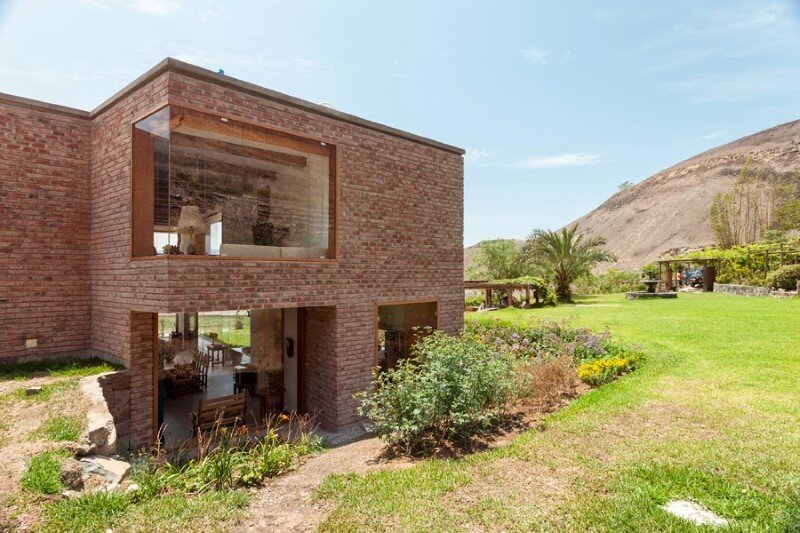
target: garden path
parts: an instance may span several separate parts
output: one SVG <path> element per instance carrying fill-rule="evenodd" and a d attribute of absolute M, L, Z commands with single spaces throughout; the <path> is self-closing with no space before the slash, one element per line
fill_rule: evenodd
<path fill-rule="evenodd" d="M 313 494 L 315 489 L 327 475 L 335 473 L 351 473 L 363 474 L 384 469 L 400 469 L 414 464 L 408 459 L 394 459 L 388 460 L 382 457 L 385 446 L 383 442 L 376 438 L 369 438 L 334 448 L 312 458 L 295 471 L 272 480 L 256 492 L 248 510 L 248 515 L 243 524 L 246 531 L 294 532 L 313 531 L 325 517 L 331 506 L 327 501 L 314 501 Z"/>

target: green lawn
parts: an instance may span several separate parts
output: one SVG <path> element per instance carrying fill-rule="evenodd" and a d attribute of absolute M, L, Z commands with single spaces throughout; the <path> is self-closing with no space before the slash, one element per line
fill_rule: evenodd
<path fill-rule="evenodd" d="M 504 448 L 454 461 L 425 461 L 407 470 L 337 478 L 328 482 L 337 485 L 335 507 L 322 526 L 323 530 L 598 530 L 691 530 L 696 528 L 668 515 L 658 507 L 673 498 L 694 500 L 730 520 L 734 531 L 782 531 L 800 529 L 800 301 L 704 294 L 681 294 L 677 300 L 627 302 L 621 294 L 582 299 L 578 305 L 469 315 L 469 319 L 527 320 L 548 317 L 599 330 L 609 329 L 616 338 L 642 347 L 649 357 L 642 368 L 616 382 L 586 394 L 569 407 L 547 419 L 544 429 L 529 431 Z"/>

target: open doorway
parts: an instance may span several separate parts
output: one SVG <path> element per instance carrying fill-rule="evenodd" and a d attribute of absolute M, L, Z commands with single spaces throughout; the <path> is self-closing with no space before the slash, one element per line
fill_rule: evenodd
<path fill-rule="evenodd" d="M 399 360 L 407 358 L 411 356 L 413 346 L 420 338 L 438 328 L 438 301 L 415 302 L 378 305 L 376 318 L 377 324 L 377 365 L 384 370 L 395 367 Z"/>
<path fill-rule="evenodd" d="M 170 445 L 192 437 L 193 431 L 192 413 L 198 413 L 202 402 L 219 401 L 244 395 L 243 419 L 246 424 L 259 424 L 265 417 L 285 412 L 300 411 L 305 393 L 303 328 L 299 326 L 305 311 L 299 307 L 285 309 L 231 310 L 197 313 L 159 314 L 157 327 L 158 347 L 158 424 L 165 444 Z"/>

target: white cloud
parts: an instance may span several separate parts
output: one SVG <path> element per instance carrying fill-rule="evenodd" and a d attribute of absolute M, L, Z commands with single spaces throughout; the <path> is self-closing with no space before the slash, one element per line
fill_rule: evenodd
<path fill-rule="evenodd" d="M 546 65 L 550 51 L 535 47 L 531 47 L 526 49 L 521 52 L 522 58 L 526 61 L 532 64 L 542 65 Z"/>
<path fill-rule="evenodd" d="M 464 160 L 465 164 L 470 165 L 482 162 L 489 158 L 493 154 L 489 151 L 484 149 L 478 148 L 467 147 L 466 152 L 464 156 Z"/>
<path fill-rule="evenodd" d="M 601 155 L 592 153 L 577 152 L 575 153 L 566 153 L 550 156 L 534 157 L 523 161 L 518 165 L 523 168 L 533 169 L 540 168 L 558 168 L 584 166 L 595 164 L 601 161 Z"/>

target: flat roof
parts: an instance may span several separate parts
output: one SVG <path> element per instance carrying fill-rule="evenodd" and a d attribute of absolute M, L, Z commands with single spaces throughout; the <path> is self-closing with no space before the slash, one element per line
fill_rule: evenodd
<path fill-rule="evenodd" d="M 205 81 L 308 112 L 369 129 L 460 155 L 465 153 L 464 149 L 382 124 L 269 89 L 172 58 L 167 57 L 91 111 L 87 111 L 12 95 L 0 92 L 0 101 L 23 107 L 66 115 L 78 118 L 91 119 L 101 114 L 123 98 L 165 72 L 175 72 L 201 81 Z"/>

